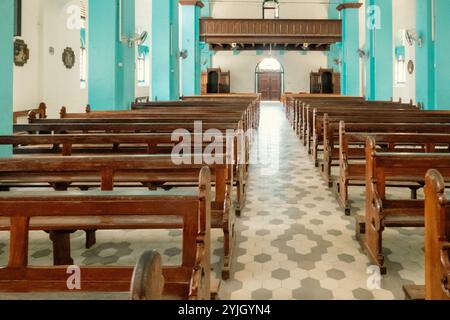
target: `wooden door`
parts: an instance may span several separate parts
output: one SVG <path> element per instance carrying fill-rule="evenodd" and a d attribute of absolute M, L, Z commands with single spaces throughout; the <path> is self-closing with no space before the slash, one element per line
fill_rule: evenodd
<path fill-rule="evenodd" d="M 261 95 L 262 100 L 267 101 L 280 101 L 281 97 L 281 73 L 277 72 L 268 72 L 266 73 L 260 73 L 258 77 L 258 90 Z"/>

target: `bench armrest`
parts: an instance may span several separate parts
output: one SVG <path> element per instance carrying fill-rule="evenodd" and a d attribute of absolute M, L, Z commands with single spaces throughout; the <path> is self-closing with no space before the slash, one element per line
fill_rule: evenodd
<path fill-rule="evenodd" d="M 376 215 L 377 219 L 373 219 L 374 225 L 377 231 L 381 229 L 381 221 L 383 217 L 383 203 L 381 198 L 377 190 L 377 181 L 373 178 L 369 186 L 370 194 L 365 196 L 367 197 L 371 197 L 369 199 L 372 211 L 373 214 Z"/>
<path fill-rule="evenodd" d="M 348 160 L 346 152 L 342 152 L 341 167 L 341 176 L 348 177 L 349 175 L 349 169 Z"/>
<path fill-rule="evenodd" d="M 444 242 L 441 246 L 441 262 L 443 267 L 444 273 L 442 279 L 442 288 L 445 293 L 450 297 L 450 242 Z"/>

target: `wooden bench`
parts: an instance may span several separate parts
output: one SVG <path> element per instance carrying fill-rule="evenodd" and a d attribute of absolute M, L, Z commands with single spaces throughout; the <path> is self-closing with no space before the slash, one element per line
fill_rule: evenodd
<path fill-rule="evenodd" d="M 195 158 L 189 159 L 189 164 L 175 165 L 171 156 L 112 156 L 82 157 L 78 156 L 66 157 L 38 157 L 16 158 L 0 162 L 4 163 L 0 177 L 0 186 L 5 190 L 20 188 L 28 188 L 34 184 L 38 187 L 53 186 L 57 190 L 62 192 L 72 188 L 87 190 L 98 187 L 104 190 L 112 190 L 119 187 L 125 187 L 129 184 L 134 187 L 139 185 L 143 187 L 160 183 L 175 182 L 190 182 L 195 181 L 199 171 L 205 162 L 198 164 L 194 162 Z M 234 230 L 235 216 L 231 206 L 231 191 L 232 171 L 226 163 L 226 159 L 221 159 L 222 155 L 217 155 L 217 164 L 208 164 L 214 174 L 215 188 L 215 197 L 212 203 L 212 227 L 220 229 L 224 232 L 224 257 L 222 274 L 225 279 L 229 278 L 232 251 L 234 240 Z M 152 223 L 146 224 L 145 220 L 127 220 L 117 226 L 106 219 L 103 225 L 98 219 L 72 222 L 74 227 L 67 229 L 64 223 L 38 219 L 30 225 L 33 230 L 41 230 L 48 231 L 54 247 L 54 265 L 60 265 L 71 264 L 72 260 L 70 253 L 70 234 L 77 230 L 84 230 L 93 231 L 105 229 L 120 229 L 125 228 L 150 229 L 155 228 Z M 2 219 L 0 223 L 0 230 L 9 230 L 9 221 Z M 180 226 L 170 221 L 164 224 L 162 228 L 176 228 Z M 108 182 L 107 175 L 113 175 Z"/>
<path fill-rule="evenodd" d="M 326 109 L 334 111 L 354 109 L 362 109 L 369 110 L 381 108 L 388 108 L 389 110 L 397 108 L 406 109 L 415 109 L 413 106 L 396 103 L 392 103 L 381 101 L 350 100 L 346 101 L 339 100 L 333 101 L 322 102 L 312 101 L 300 102 L 296 110 L 296 125 L 294 128 L 300 136 L 300 139 L 304 139 L 307 133 L 308 123 L 311 124 L 313 117 L 313 111 L 316 109 Z"/>
<path fill-rule="evenodd" d="M 339 149 L 339 174 L 335 189 L 338 202 L 348 216 L 350 213 L 350 205 L 348 189 L 349 186 L 364 186 L 366 182 L 365 180 L 366 162 L 364 145 L 368 136 L 373 137 L 377 143 L 377 152 L 389 152 L 406 153 L 411 152 L 446 153 L 450 153 L 450 134 L 416 133 L 368 133 L 362 132 L 346 133 L 343 121 L 341 125 Z M 423 187 L 423 183 L 419 183 L 414 181 L 402 181 L 387 181 L 387 186 L 392 187 L 405 187 L 411 189 L 411 199 L 417 199 L 417 190 Z"/>
<path fill-rule="evenodd" d="M 167 220 L 177 220 L 183 231 L 182 262 L 180 266 L 164 267 L 162 271 L 164 278 L 164 295 L 185 299 L 210 299 L 210 176 L 208 168 L 200 170 L 198 194 L 191 196 L 164 196 L 131 194 L 127 195 L 115 192 L 61 193 L 38 193 L 26 194 L 19 192 L 10 192 L 0 193 L 0 210 L 3 217 L 7 217 L 11 222 L 10 241 L 10 253 L 7 266 L 0 269 L 0 292 L 65 292 L 70 291 L 67 285 L 67 266 L 47 266 L 33 267 L 28 265 L 28 252 L 29 232 L 32 221 L 39 218 L 52 219 L 66 219 L 66 217 L 79 217 L 75 220 L 85 221 L 91 219 L 100 220 L 108 218 L 109 224 L 117 226 L 131 220 L 145 220 L 148 225 L 153 218 L 155 227 L 167 224 Z M 106 292 L 121 292 L 129 290 L 133 271 L 133 267 L 119 267 L 115 266 L 89 267 L 81 266 L 81 291 Z M 2 172 L 7 168 L 18 170 L 34 167 L 34 171 L 43 166 L 39 161 L 23 162 L 19 165 L 15 160 L 2 160 Z M 110 186 L 114 177 L 109 170 L 98 168 L 103 171 L 101 185 Z M 123 169 L 127 166 L 113 166 L 112 169 Z M 60 166 L 61 169 L 71 170 L 71 167 Z M 70 221 L 66 227 L 73 227 Z M 78 163 L 84 166 L 84 160 Z M 24 168 L 25 163 L 30 165 Z"/>
<path fill-rule="evenodd" d="M 326 113 L 323 119 L 323 140 L 323 157 L 320 168 L 322 176 L 331 188 L 333 184 L 333 178 L 331 175 L 331 166 L 339 166 L 339 159 L 341 134 L 365 133 L 369 134 L 374 133 L 434 133 L 450 134 L 450 124 L 433 124 L 423 123 L 419 124 L 397 123 L 363 123 L 345 122 L 343 121 L 330 123 L 328 120 L 328 115 Z M 349 160 L 351 157 L 348 152 L 347 155 Z"/>
<path fill-rule="evenodd" d="M 450 154 L 436 153 L 406 153 L 380 152 L 376 150 L 377 143 L 372 137 L 368 137 L 366 144 L 366 196 L 364 236 L 363 245 L 371 262 L 379 266 L 382 273 L 386 272 L 382 247 L 382 232 L 387 227 L 424 227 L 424 200 L 396 199 L 386 198 L 386 186 L 388 181 L 423 182 L 425 175 L 429 168 L 435 168 L 441 171 L 445 177 L 450 177 Z"/>
<path fill-rule="evenodd" d="M 339 99 L 340 100 L 322 101 L 309 101 L 299 102 L 294 115 L 295 117 L 294 129 L 300 137 L 300 139 L 304 140 L 307 134 L 308 122 L 311 125 L 313 118 L 313 111 L 316 109 L 321 109 L 333 111 L 356 109 L 372 110 L 377 109 L 386 109 L 390 110 L 395 109 L 399 109 L 418 110 L 415 106 L 408 104 L 380 101 L 369 101 L 354 99 L 343 100 Z"/>
<path fill-rule="evenodd" d="M 19 118 L 23 118 L 28 119 L 30 113 L 39 118 L 44 119 L 47 117 L 46 112 L 47 107 L 45 103 L 41 103 L 38 108 L 18 111 L 14 111 L 13 114 L 13 124 L 17 124 Z"/>
<path fill-rule="evenodd" d="M 367 122 L 370 118 L 369 122 L 388 123 L 414 123 L 418 124 L 425 123 L 450 123 L 450 113 L 433 112 L 429 113 L 424 111 L 411 112 L 407 111 L 391 111 L 387 112 L 383 111 L 377 111 L 373 112 L 367 111 L 360 111 L 352 115 L 335 115 L 337 114 L 329 115 L 328 113 L 328 122 L 330 123 L 343 121 L 348 122 Z M 310 144 L 308 149 L 311 154 L 316 166 L 319 166 L 318 157 L 318 153 L 320 150 L 320 146 L 323 146 L 324 128 L 323 129 L 324 118 L 327 114 L 317 115 L 314 121 L 314 135 L 312 139 L 307 138 Z"/>
<path fill-rule="evenodd" d="M 410 285 L 403 288 L 408 299 L 446 300 L 450 300 L 450 204 L 445 193 L 445 185 L 443 176 L 436 169 L 432 169 L 427 172 L 425 179 L 425 278 L 425 286 Z"/>
<path fill-rule="evenodd" d="M 40 124 L 14 125 L 14 133 L 17 135 L 33 134 L 42 132 L 45 134 L 61 134 L 110 133 L 117 135 L 121 133 L 171 133 L 176 130 L 182 128 L 188 132 L 193 132 L 197 131 L 206 132 L 212 129 L 221 131 L 224 136 L 229 136 L 230 132 L 235 132 L 236 134 L 234 161 L 234 176 L 236 187 L 237 196 L 236 207 L 236 212 L 239 216 L 245 206 L 246 192 L 246 182 L 248 174 L 249 152 L 249 139 L 245 139 L 239 124 L 233 123 L 203 123 L 200 127 L 192 123 L 176 123 L 158 124 L 127 123 L 123 124 L 115 123 L 110 124 L 108 123 L 88 124 L 84 123 L 78 124 Z M 132 139 L 146 139 L 141 137 Z"/>
<path fill-rule="evenodd" d="M 284 108 L 286 116 L 292 127 L 295 128 L 295 122 L 301 121 L 300 116 L 298 113 L 300 104 L 304 102 L 326 101 L 348 101 L 364 101 L 364 98 L 360 97 L 350 97 L 338 95 L 317 94 L 289 93 L 291 94 L 285 93 L 282 98 Z"/>

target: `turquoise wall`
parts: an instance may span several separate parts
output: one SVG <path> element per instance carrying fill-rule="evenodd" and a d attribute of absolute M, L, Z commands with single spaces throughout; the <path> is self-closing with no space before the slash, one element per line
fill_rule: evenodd
<path fill-rule="evenodd" d="M 208 44 L 204 42 L 200 42 L 201 57 L 200 59 L 201 67 L 201 71 L 205 71 L 209 68 L 212 68 L 212 57 L 215 53 L 213 51 L 209 50 L 209 46 Z M 201 17 L 210 17 L 211 15 L 211 5 L 209 1 L 210 0 L 204 0 L 203 2 L 204 6 L 201 10 Z"/>
<path fill-rule="evenodd" d="M 330 46 L 330 51 L 326 53 L 327 55 L 327 62 L 328 68 L 334 69 L 336 71 L 341 73 L 341 69 L 339 65 L 338 65 L 333 61 L 337 60 L 342 61 L 342 43 L 337 43 Z M 339 11 L 336 10 L 337 4 L 335 3 L 330 3 L 328 7 L 328 18 L 331 19 L 340 19 Z M 342 80 L 342 76 L 341 74 L 341 78 Z"/>
<path fill-rule="evenodd" d="M 416 26 L 418 36 L 422 38 L 423 43 L 422 47 L 416 46 L 416 88 L 417 101 L 423 104 L 424 108 L 429 110 L 440 109 L 450 109 L 450 87 L 449 83 L 450 69 L 450 62 L 448 58 L 450 50 L 450 1 L 446 0 L 435 0 L 435 19 L 434 23 L 435 31 L 433 40 L 433 21 L 432 17 L 433 13 L 431 0 L 416 0 L 417 9 Z"/>
<path fill-rule="evenodd" d="M 341 73 L 341 91 L 342 95 L 355 96 L 360 96 L 360 70 L 358 50 L 359 48 L 359 9 L 351 8 L 342 10 L 340 12 L 336 9 L 337 5 L 336 3 L 329 3 L 328 14 L 329 19 L 342 19 L 342 42 L 334 44 L 330 47 L 330 51 L 327 53 L 328 67 L 333 69 L 336 71 Z M 340 65 L 336 64 L 336 60 L 341 61 Z M 343 2 L 351 2 L 353 1 L 347 0 Z"/>
<path fill-rule="evenodd" d="M 178 4 L 178 0 L 165 0 L 163 1 L 152 1 L 152 95 L 153 100 L 175 100 L 179 98 L 180 85 L 179 76 L 179 49 Z"/>
<path fill-rule="evenodd" d="M 370 0 L 366 2 L 366 20 L 375 22 L 374 26 L 370 28 L 366 26 L 366 51 L 370 54 L 366 64 L 366 95 L 369 100 L 389 100 L 393 95 L 393 43 L 392 12 L 392 0 Z M 376 10 L 370 11 L 371 7 Z"/>
<path fill-rule="evenodd" d="M 450 0 L 436 0 L 435 3 L 436 22 L 435 26 L 436 30 L 435 47 L 435 54 L 434 58 L 436 63 L 435 86 L 436 91 L 435 96 L 435 109 L 450 109 Z"/>
<path fill-rule="evenodd" d="M 199 36 L 200 36 L 199 24 L 200 12 L 201 8 L 196 5 L 181 5 L 182 26 L 181 31 L 181 43 L 182 45 L 181 50 L 187 50 L 187 58 L 182 60 L 181 65 L 182 71 L 182 95 L 185 96 L 199 95 L 201 90 L 200 86 L 201 76 L 201 56 Z"/>
<path fill-rule="evenodd" d="M 360 86 L 360 67 L 358 50 L 359 48 L 359 9 L 349 8 L 341 11 L 343 30 L 342 53 L 341 89 L 343 95 L 350 96 L 359 96 L 361 91 Z"/>
<path fill-rule="evenodd" d="M 88 40 L 89 68 L 88 82 L 89 90 L 89 103 L 94 110 L 125 109 L 129 107 L 135 96 L 135 47 L 129 48 L 127 44 L 120 43 L 118 32 L 118 0 L 97 0 L 93 1 L 89 1 L 89 36 Z M 134 36 L 135 28 L 135 0 L 123 1 L 123 35 L 130 37 Z"/>
<path fill-rule="evenodd" d="M 434 109 L 435 103 L 434 69 L 434 42 L 432 39 L 432 8 L 430 0 L 416 0 L 416 27 L 418 35 L 423 39 L 423 44 L 421 48 L 416 45 L 415 55 L 416 57 L 416 96 L 417 102 L 423 105 L 425 109 Z"/>
<path fill-rule="evenodd" d="M 12 134 L 13 112 L 13 56 L 14 14 L 14 0 L 1 0 L 0 3 L 0 82 L 0 134 Z M 0 156 L 3 157 L 12 155 L 12 148 L 9 146 L 0 146 Z"/>

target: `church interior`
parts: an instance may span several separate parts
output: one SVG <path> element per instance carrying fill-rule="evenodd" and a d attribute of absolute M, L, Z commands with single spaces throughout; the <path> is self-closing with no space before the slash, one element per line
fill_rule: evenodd
<path fill-rule="evenodd" d="M 450 300 L 450 31 L 450 0 L 0 0 L 0 300 Z"/>

